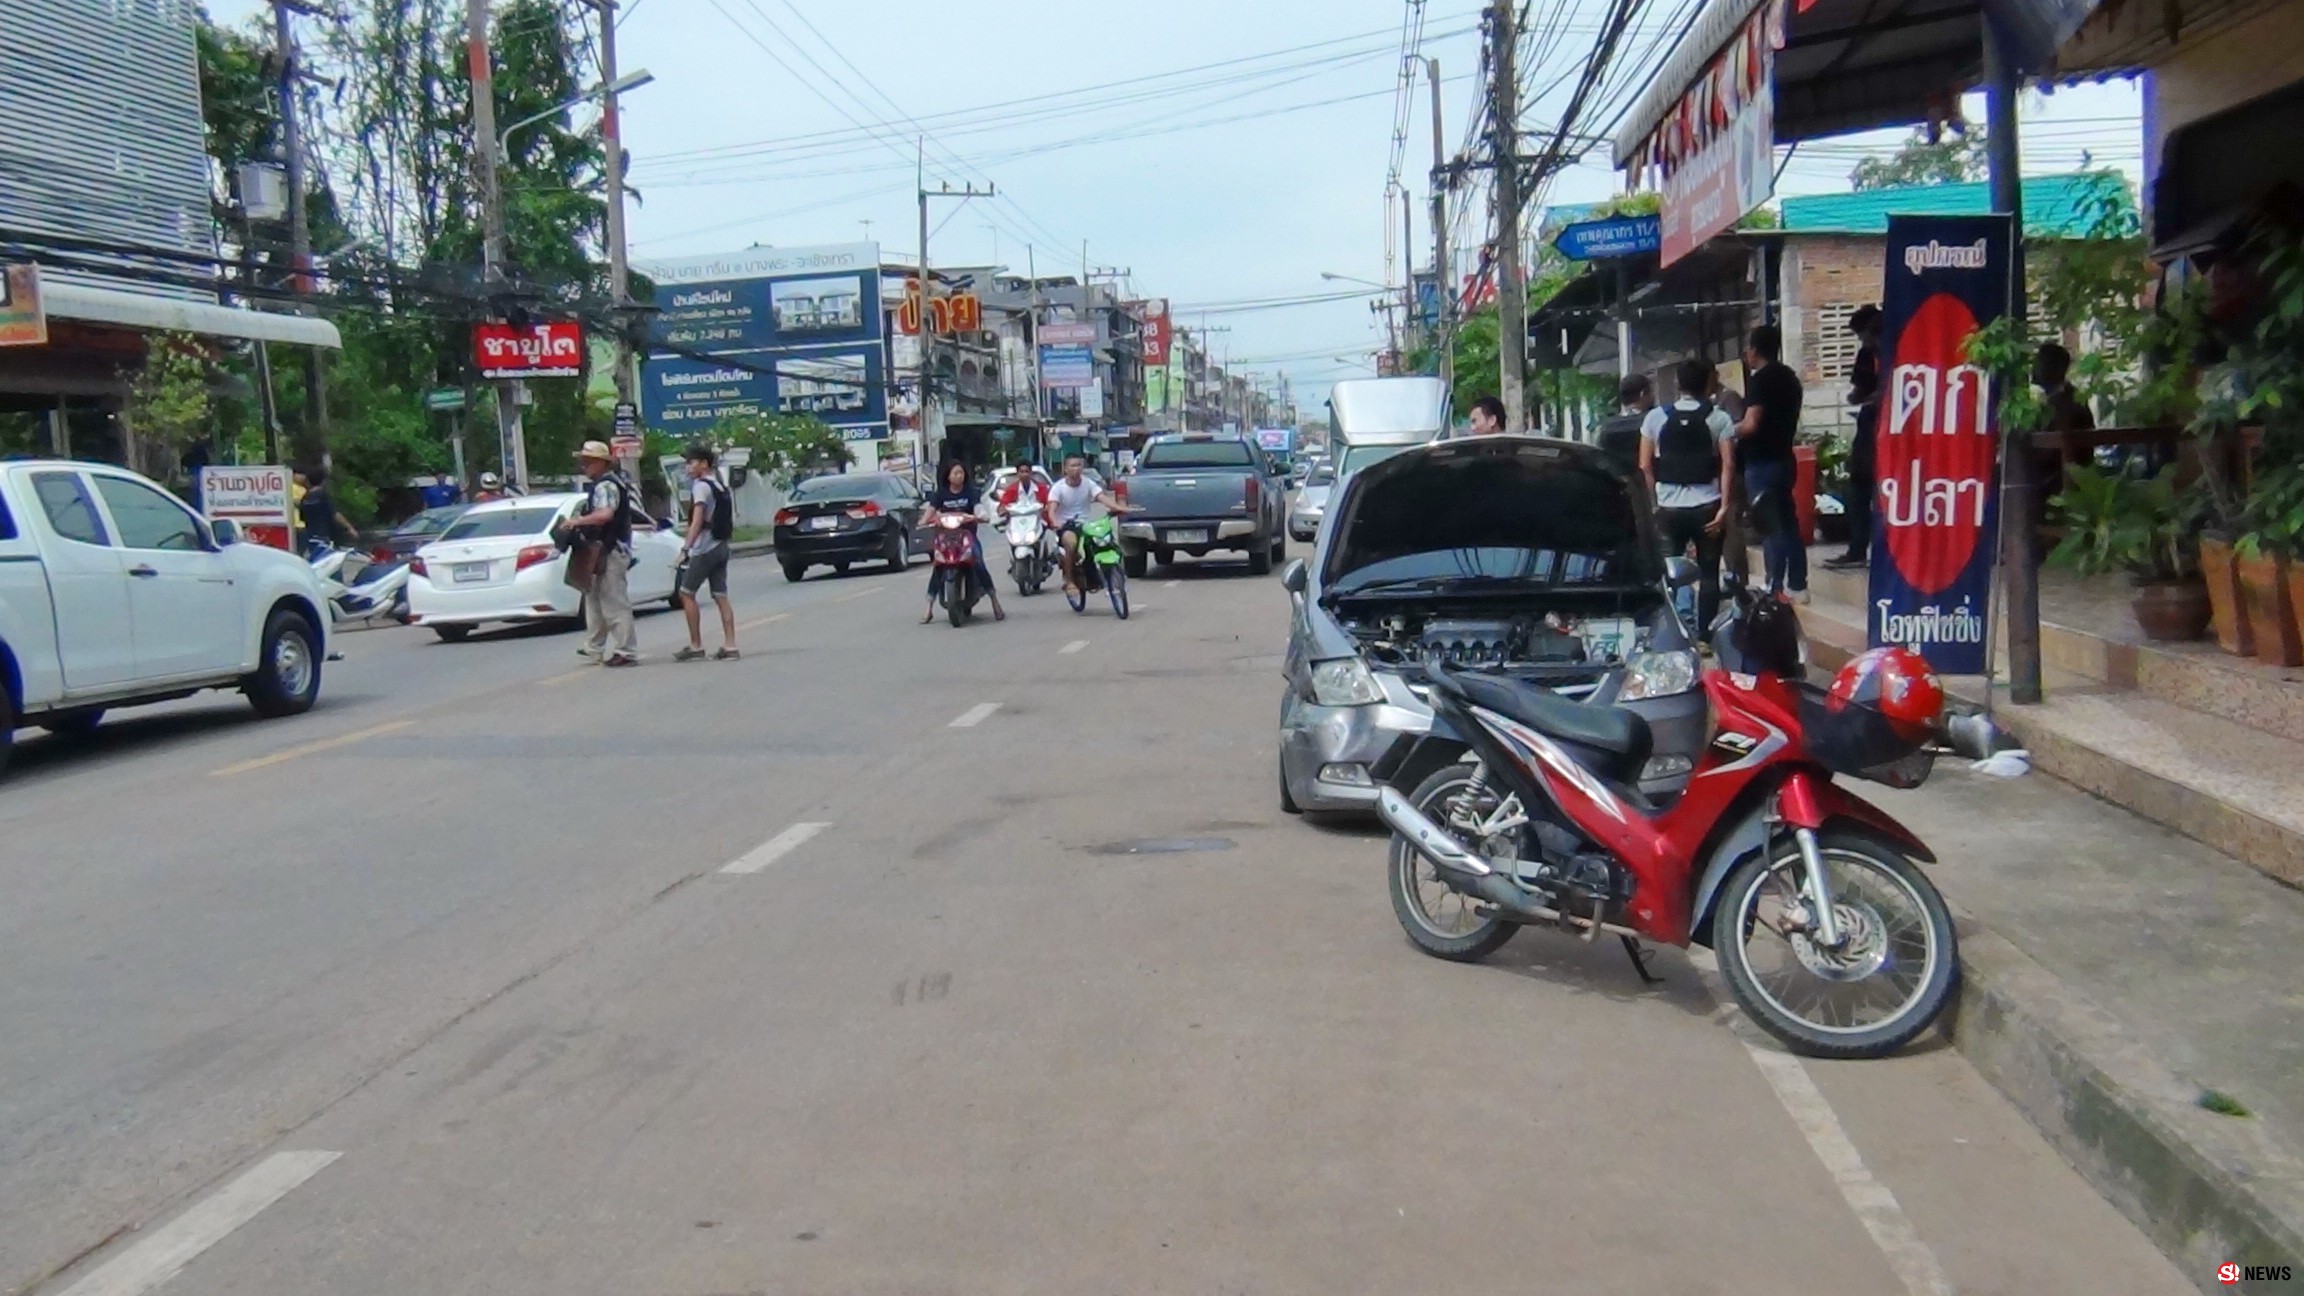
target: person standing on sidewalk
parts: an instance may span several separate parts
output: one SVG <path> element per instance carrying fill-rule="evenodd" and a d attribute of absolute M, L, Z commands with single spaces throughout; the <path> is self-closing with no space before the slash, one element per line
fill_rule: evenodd
<path fill-rule="evenodd" d="M 1494 396 L 1483 396 L 1474 402 L 1469 413 L 1470 436 L 1500 435 L 1505 429 L 1506 412 L 1501 400 Z"/>
<path fill-rule="evenodd" d="M 1649 416 L 1655 408 L 1651 379 L 1645 374 L 1633 373 L 1622 377 L 1619 386 L 1619 412 L 1600 421 L 1595 428 L 1595 441 L 1600 449 L 1628 463 L 1641 463 L 1644 429 Z"/>
<path fill-rule="evenodd" d="M 1736 578 L 1739 584 L 1750 584 L 1749 504 L 1742 481 L 1743 447 L 1740 440 L 1732 449 L 1725 529 L 1723 535 L 1723 570 Z M 1727 415 L 1733 424 L 1741 423 L 1745 410 L 1742 394 L 1724 384 L 1716 365 L 1707 362 L 1707 376 L 1703 394 L 1715 407 Z"/>
<path fill-rule="evenodd" d="M 1698 627 L 1709 628 L 1717 608 L 1722 544 L 1726 529 L 1736 431 L 1733 421 L 1702 396 L 1710 378 L 1710 365 L 1699 359 L 1687 359 L 1678 365 L 1677 380 L 1681 396 L 1668 407 L 1650 410 L 1640 429 L 1639 465 L 1653 488 L 1667 556 L 1679 556 L 1692 548 L 1702 574 L 1698 589 Z"/>
<path fill-rule="evenodd" d="M 1855 430 L 1847 465 L 1848 480 L 1842 502 L 1849 530 L 1848 546 L 1845 553 L 1825 561 L 1825 567 L 1839 569 L 1868 566 L 1872 524 L 1872 506 L 1875 489 L 1876 437 L 1880 390 L 1878 352 L 1882 316 L 1878 307 L 1867 303 L 1850 316 L 1849 327 L 1861 343 L 1852 365 L 1847 401 L 1854 409 Z"/>
<path fill-rule="evenodd" d="M 727 565 L 733 528 L 733 502 L 729 491 L 716 477 L 717 455 L 707 444 L 694 443 L 682 453 L 688 476 L 689 516 L 684 547 L 680 596 L 688 633 L 688 645 L 674 653 L 675 662 L 703 659 L 700 594 L 708 582 L 719 614 L 724 645 L 712 655 L 715 660 L 738 660 L 736 619 L 727 590 Z"/>
<path fill-rule="evenodd" d="M 1743 465 L 1742 475 L 1757 526 L 1761 529 L 1768 588 L 1795 603 L 1809 602 L 1806 550 L 1801 541 L 1794 493 L 1796 486 L 1794 449 L 1804 394 L 1800 378 L 1781 362 L 1781 331 L 1774 325 L 1762 325 L 1751 330 L 1745 354 L 1747 373 L 1744 415 L 1736 427 Z"/>
<path fill-rule="evenodd" d="M 604 666 L 623 667 L 638 665 L 636 631 L 628 584 L 630 562 L 631 510 L 630 490 L 621 476 L 613 471 L 613 454 L 606 443 L 587 440 L 577 454 L 588 485 L 583 510 L 565 524 L 576 533 L 575 550 L 591 550 L 588 560 L 581 552 L 571 551 L 570 562 L 589 561 L 592 572 L 585 599 L 587 641 L 579 653 L 600 658 Z"/>

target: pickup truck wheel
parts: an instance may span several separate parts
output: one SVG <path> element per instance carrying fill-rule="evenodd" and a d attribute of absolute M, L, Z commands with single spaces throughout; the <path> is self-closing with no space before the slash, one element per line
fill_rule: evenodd
<path fill-rule="evenodd" d="M 1150 557 L 1146 552 L 1138 551 L 1125 553 L 1123 557 L 1123 566 L 1128 577 L 1141 579 L 1147 577 L 1150 565 Z"/>
<path fill-rule="evenodd" d="M 282 608 L 273 612 L 266 623 L 257 670 L 245 679 L 242 687 L 256 712 L 271 719 L 309 711 L 318 697 L 322 668 L 317 632 L 302 615 Z"/>
<path fill-rule="evenodd" d="M 1248 555 L 1248 570 L 1252 575 L 1261 576 L 1269 574 L 1273 566 L 1273 551 L 1270 545 L 1258 544 L 1251 548 Z"/>
<path fill-rule="evenodd" d="M 104 708 L 92 708 L 48 717 L 40 721 L 40 727 L 53 735 L 64 738 L 81 738 L 93 733 L 100 723 L 105 713 Z"/>

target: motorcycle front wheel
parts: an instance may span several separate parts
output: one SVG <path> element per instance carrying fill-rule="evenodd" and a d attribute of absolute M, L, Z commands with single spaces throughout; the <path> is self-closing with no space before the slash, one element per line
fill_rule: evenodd
<path fill-rule="evenodd" d="M 1789 837 L 1736 868 L 1723 886 L 1714 916 L 1714 947 L 1721 970 L 1742 1010 L 1797 1054 L 1838 1059 L 1874 1058 L 1896 1051 L 1929 1027 L 1949 1002 L 1959 983 L 1957 940 L 1948 910 L 1932 883 L 1891 842 L 1862 830 L 1828 829 L 1817 836 L 1842 938 L 1839 949 L 1826 948 L 1812 935 L 1804 863 Z"/>
<path fill-rule="evenodd" d="M 955 628 L 962 627 L 968 619 L 972 602 L 967 584 L 973 577 L 963 569 L 955 568 L 948 573 L 943 592 L 949 624 Z"/>
<path fill-rule="evenodd" d="M 1127 577 L 1120 565 L 1108 564 L 1104 566 L 1103 577 L 1110 602 L 1117 619 L 1126 621 L 1131 613 L 1127 590 Z"/>
<path fill-rule="evenodd" d="M 1446 886 L 1434 865 L 1395 833 L 1390 842 L 1389 889 L 1396 916 L 1411 942 L 1425 953 L 1451 961 L 1476 962 L 1497 951 L 1515 935 L 1519 925 L 1477 913 L 1480 902 Z M 1473 825 L 1495 812 L 1501 800 L 1495 789 L 1484 785 L 1474 791 L 1471 763 L 1459 763 L 1434 772 L 1409 796 L 1412 805 L 1478 851 L 1517 855 L 1517 843 L 1496 852 L 1472 834 Z"/>

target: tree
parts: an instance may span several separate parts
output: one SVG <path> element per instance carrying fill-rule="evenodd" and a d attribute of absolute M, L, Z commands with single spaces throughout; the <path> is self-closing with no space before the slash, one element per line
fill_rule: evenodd
<path fill-rule="evenodd" d="M 1912 185 L 1960 183 L 1982 179 L 1988 169 L 1983 134 L 1960 131 L 1941 132 L 1933 141 L 1926 130 L 1918 130 L 1889 156 L 1862 159 L 1850 174 L 1850 182 L 1857 191 Z"/>
<path fill-rule="evenodd" d="M 126 434 L 136 443 L 126 456 L 130 465 L 164 481 L 177 478 L 183 453 L 195 443 L 206 439 L 210 432 L 209 365 L 202 340 L 186 333 L 157 334 L 150 341 L 147 359 L 130 384 L 122 419 Z"/>
<path fill-rule="evenodd" d="M 717 420 L 702 439 L 719 449 L 743 448 L 751 452 L 747 471 L 760 475 L 779 488 L 789 488 L 801 475 L 839 470 L 854 462 L 854 455 L 841 431 L 808 414 L 731 414 Z M 677 447 L 670 438 L 652 433 L 651 453 L 677 453 Z"/>

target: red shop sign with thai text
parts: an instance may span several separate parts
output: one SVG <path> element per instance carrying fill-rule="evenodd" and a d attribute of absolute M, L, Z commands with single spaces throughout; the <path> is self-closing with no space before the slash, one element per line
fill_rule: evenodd
<path fill-rule="evenodd" d="M 474 363 L 481 376 L 492 379 L 514 379 L 580 376 L 583 367 L 584 341 L 581 325 L 574 322 L 543 322 L 522 326 L 499 323 L 484 323 L 473 326 Z"/>

